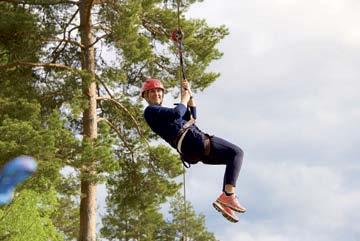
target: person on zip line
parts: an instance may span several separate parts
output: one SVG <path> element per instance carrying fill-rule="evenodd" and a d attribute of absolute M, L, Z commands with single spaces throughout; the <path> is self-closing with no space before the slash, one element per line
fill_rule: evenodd
<path fill-rule="evenodd" d="M 34 158 L 30 156 L 23 155 L 15 158 L 9 161 L 1 168 L 0 173 L 0 205 L 9 204 L 13 198 L 16 186 L 23 182 L 28 178 L 35 172 L 37 168 L 37 164 Z"/>
<path fill-rule="evenodd" d="M 226 165 L 223 183 L 223 191 L 213 204 L 216 210 L 222 213 L 225 218 L 232 222 L 238 222 L 239 218 L 235 215 L 234 211 L 241 213 L 245 212 L 246 208 L 240 204 L 235 193 L 235 189 L 243 159 L 243 151 L 237 146 L 219 137 L 207 134 L 203 132 L 195 125 L 196 113 L 196 107 L 194 98 L 190 89 L 189 83 L 185 78 L 181 83 L 181 102 L 173 108 L 162 107 L 165 88 L 159 79 L 149 78 L 143 84 L 141 90 L 141 96 L 147 101 L 148 105 L 144 111 L 144 118 L 151 129 L 174 148 L 178 151 L 185 166 L 187 167 L 200 161 L 205 164 L 214 165 Z"/>

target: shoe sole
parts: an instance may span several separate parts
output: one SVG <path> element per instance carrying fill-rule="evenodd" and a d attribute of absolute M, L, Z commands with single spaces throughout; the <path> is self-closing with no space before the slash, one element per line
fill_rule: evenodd
<path fill-rule="evenodd" d="M 237 209 L 219 200 L 216 200 L 216 202 L 220 203 L 220 204 L 225 206 L 233 210 L 234 211 L 238 212 L 239 213 L 244 213 L 247 211 L 245 210 Z"/>
<path fill-rule="evenodd" d="M 226 213 L 221 206 L 221 204 L 216 202 L 214 202 L 213 205 L 214 208 L 219 212 L 229 221 L 235 223 L 236 223 L 240 220 L 235 219 Z"/>

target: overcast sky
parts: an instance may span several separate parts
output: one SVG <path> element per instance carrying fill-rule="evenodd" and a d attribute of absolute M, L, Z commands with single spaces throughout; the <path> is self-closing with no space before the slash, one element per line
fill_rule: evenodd
<path fill-rule="evenodd" d="M 198 108 L 198 124 L 204 131 L 224 138 L 240 146 L 245 151 L 244 162 L 238 182 L 238 193 L 241 203 L 248 207 L 248 212 L 240 216 L 240 222 L 232 225 L 213 209 L 211 204 L 221 192 L 224 167 L 199 164 L 191 167 L 187 173 L 187 198 L 193 204 L 196 211 L 205 214 L 207 227 L 220 241 L 360 241 L 360 172 L 359 155 L 360 131 L 358 127 L 360 120 L 360 67 L 360 2 L 356 0 L 231 0 L 222 1 L 206 0 L 195 5 L 187 15 L 196 18 L 204 18 L 212 26 L 226 25 L 231 32 L 219 46 L 224 54 L 223 58 L 213 63 L 209 69 L 222 73 L 218 81 L 202 93 L 196 93 Z"/>

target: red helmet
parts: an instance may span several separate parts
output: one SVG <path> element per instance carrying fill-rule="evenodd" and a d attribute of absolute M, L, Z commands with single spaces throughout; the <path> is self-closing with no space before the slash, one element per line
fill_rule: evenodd
<path fill-rule="evenodd" d="M 152 78 L 148 78 L 143 84 L 141 90 L 141 96 L 144 97 L 144 95 L 145 91 L 146 91 L 158 88 L 162 89 L 163 91 L 165 90 L 163 85 L 160 81 L 160 80 Z"/>

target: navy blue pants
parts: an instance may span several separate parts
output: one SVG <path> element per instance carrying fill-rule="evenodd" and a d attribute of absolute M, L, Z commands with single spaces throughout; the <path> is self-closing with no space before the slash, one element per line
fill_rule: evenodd
<path fill-rule="evenodd" d="M 221 138 L 215 136 L 211 136 L 211 147 L 209 155 L 205 156 L 202 161 L 204 164 L 217 165 L 226 165 L 223 184 L 223 191 L 225 191 L 225 185 L 228 184 L 235 186 L 237 181 L 242 164 L 243 160 L 243 156 L 244 154 L 242 150 L 237 146 Z"/>

